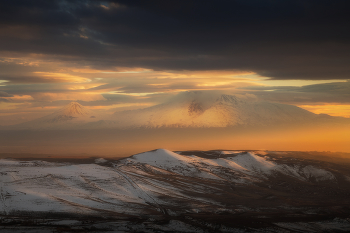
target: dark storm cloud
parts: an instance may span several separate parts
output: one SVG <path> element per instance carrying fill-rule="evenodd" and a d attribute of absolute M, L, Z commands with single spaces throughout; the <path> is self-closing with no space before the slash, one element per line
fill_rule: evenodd
<path fill-rule="evenodd" d="M 0 88 L 8 93 L 13 94 L 28 95 L 40 93 L 49 91 L 51 93 L 62 93 L 67 91 L 66 87 L 62 86 L 57 83 L 37 83 L 33 84 L 28 84 L 8 85 Z"/>
<path fill-rule="evenodd" d="M 58 79 L 50 78 L 52 79 L 33 75 L 1 75 L 0 73 L 0 80 L 5 80 L 8 82 L 5 84 L 28 84 L 47 83 L 55 83 L 64 82 L 64 79 L 63 81 Z"/>
<path fill-rule="evenodd" d="M 8 97 L 13 97 L 13 95 L 6 93 L 8 92 L 0 91 L 0 102 L 9 102 L 9 100 L 5 98 Z"/>
<path fill-rule="evenodd" d="M 14 95 L 11 95 L 3 91 L 0 91 L 0 97 L 11 97 Z"/>
<path fill-rule="evenodd" d="M 348 12 L 350 2 L 346 0 L 333 1 L 329 0 L 286 0 L 282 1 L 262 0 L 232 0 L 202 1 L 188 0 L 166 1 L 156 0 L 74 1 L 13 0 L 0 2 L 0 51 L 45 54 L 56 59 L 71 60 L 81 64 L 104 68 L 113 66 L 142 67 L 160 70 L 194 70 L 237 69 L 254 71 L 262 75 L 276 79 L 348 79 L 350 71 L 350 33 L 348 29 L 350 25 L 350 16 Z"/>

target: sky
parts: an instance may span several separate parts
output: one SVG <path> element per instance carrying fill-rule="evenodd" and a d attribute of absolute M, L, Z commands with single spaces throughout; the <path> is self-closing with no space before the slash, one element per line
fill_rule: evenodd
<path fill-rule="evenodd" d="M 110 114 L 118 111 L 148 107 L 160 103 L 181 91 L 204 90 L 220 90 L 232 93 L 249 93 L 263 100 L 295 105 L 318 114 L 322 113 L 350 118 L 350 16 L 348 12 L 350 2 L 346 0 L 203 0 L 199 1 L 191 0 L 117 0 L 109 1 L 87 0 L 30 0 L 0 1 L 0 125 L 16 124 L 49 114 L 72 101 L 77 101 L 88 108 Z"/>

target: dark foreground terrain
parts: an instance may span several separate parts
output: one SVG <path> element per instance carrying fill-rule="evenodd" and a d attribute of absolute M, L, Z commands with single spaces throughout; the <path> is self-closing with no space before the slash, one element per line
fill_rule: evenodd
<path fill-rule="evenodd" d="M 160 149 L 118 160 L 99 158 L 78 159 L 60 158 L 20 159 L 6 158 L 0 159 L 0 232 L 350 232 L 350 164 L 346 154 L 342 155 L 329 153 L 305 152 L 235 151 L 194 151 L 174 152 Z"/>

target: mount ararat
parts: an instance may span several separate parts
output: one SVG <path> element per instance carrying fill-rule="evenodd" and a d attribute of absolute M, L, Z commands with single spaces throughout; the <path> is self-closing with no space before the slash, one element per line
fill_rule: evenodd
<path fill-rule="evenodd" d="M 110 116 L 98 114 L 76 102 L 73 102 L 61 109 L 47 116 L 34 120 L 9 127 L 9 129 L 90 129 L 117 128 L 180 128 L 217 128 L 241 126 L 250 127 L 285 125 L 295 124 L 300 125 L 304 124 L 327 123 L 338 123 L 349 122 L 347 118 L 333 117 L 322 114 L 315 114 L 299 107 L 292 105 L 262 101 L 243 95 L 211 94 L 209 95 L 205 92 L 183 92 L 161 104 L 141 109 L 117 112 Z"/>

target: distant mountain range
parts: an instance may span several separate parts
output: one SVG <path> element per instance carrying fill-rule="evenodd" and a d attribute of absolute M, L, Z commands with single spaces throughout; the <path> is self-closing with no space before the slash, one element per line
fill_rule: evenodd
<path fill-rule="evenodd" d="M 97 114 L 76 102 L 71 102 L 71 103 L 55 112 L 49 115 L 27 122 L 22 123 L 14 126 L 11 128 L 18 129 L 64 129 L 77 128 L 82 127 L 89 122 L 97 121 L 102 118 L 97 117 Z"/>
<path fill-rule="evenodd" d="M 316 118 L 318 115 L 292 105 L 257 101 L 252 99 L 231 95 L 222 95 L 206 96 L 206 92 L 184 92 L 168 102 L 151 107 L 143 109 L 120 112 L 115 113 L 115 117 L 118 121 L 120 125 L 135 127 L 147 127 L 151 128 L 168 127 L 224 127 L 241 125 L 252 126 L 260 126 L 283 123 L 300 122 L 309 121 Z"/>
<path fill-rule="evenodd" d="M 244 96 L 220 94 L 212 95 L 205 92 L 183 92 L 166 102 L 148 108 L 116 112 L 113 116 L 106 117 L 100 116 L 78 103 L 73 102 L 61 109 L 47 116 L 34 120 L 10 127 L 13 129 L 89 129 L 112 128 L 171 128 L 175 127 L 184 128 L 199 128 L 245 126 L 271 126 L 287 124 L 302 124 L 332 122 L 350 122 L 347 118 L 333 117 L 323 114 L 318 115 L 298 107 L 291 105 L 261 101 Z"/>

